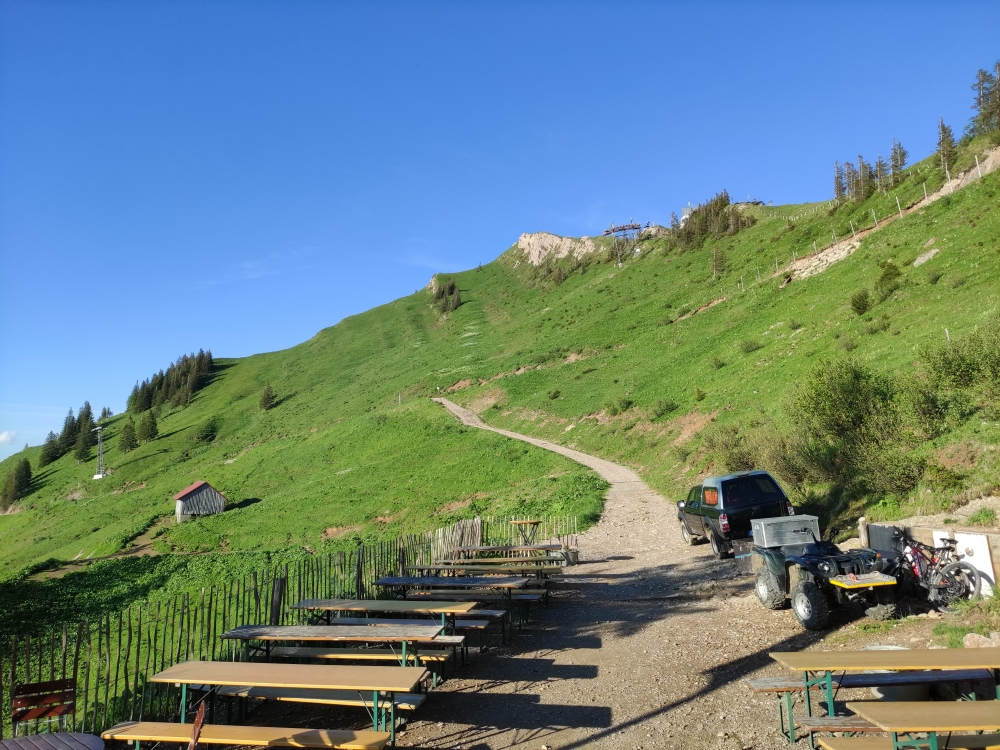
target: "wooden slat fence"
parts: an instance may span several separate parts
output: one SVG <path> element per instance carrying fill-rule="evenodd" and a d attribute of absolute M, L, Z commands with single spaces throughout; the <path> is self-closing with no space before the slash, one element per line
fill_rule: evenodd
<path fill-rule="evenodd" d="M 225 631 L 243 624 L 306 624 L 309 614 L 288 607 L 303 598 L 375 598 L 385 594 L 372 585 L 381 576 L 402 574 L 405 565 L 427 564 L 447 556 L 457 546 L 515 542 L 509 518 L 473 518 L 424 534 L 409 535 L 340 552 L 319 555 L 291 564 L 269 568 L 228 583 L 133 606 L 122 612 L 105 614 L 95 621 L 69 623 L 30 635 L 0 635 L 0 739 L 11 736 L 10 691 L 18 684 L 76 677 L 77 685 L 76 715 L 69 718 L 69 731 L 96 733 L 124 720 L 177 720 L 179 698 L 177 687 L 149 682 L 146 677 L 188 659 L 241 660 L 245 655 L 237 643 L 218 638 Z M 537 539 L 575 541 L 576 517 L 545 519 Z M 20 734 L 58 730 L 58 724 L 21 724 Z"/>

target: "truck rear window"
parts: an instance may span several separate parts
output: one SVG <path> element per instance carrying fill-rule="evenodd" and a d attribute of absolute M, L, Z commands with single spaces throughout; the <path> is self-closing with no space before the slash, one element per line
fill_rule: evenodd
<path fill-rule="evenodd" d="M 783 501 L 785 497 L 781 490 L 771 477 L 763 475 L 740 477 L 722 482 L 723 499 L 726 507 L 735 507 L 749 504 L 778 501 Z"/>

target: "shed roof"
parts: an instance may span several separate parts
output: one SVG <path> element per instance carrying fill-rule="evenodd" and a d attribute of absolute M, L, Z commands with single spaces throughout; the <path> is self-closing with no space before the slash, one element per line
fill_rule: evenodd
<path fill-rule="evenodd" d="M 180 500 L 195 491 L 206 485 L 210 487 L 212 486 L 204 480 L 199 480 L 176 494 L 173 498 L 175 500 Z"/>

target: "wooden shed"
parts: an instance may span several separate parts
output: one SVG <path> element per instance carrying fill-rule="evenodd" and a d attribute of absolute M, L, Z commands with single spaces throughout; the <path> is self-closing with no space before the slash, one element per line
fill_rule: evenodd
<path fill-rule="evenodd" d="M 177 524 L 197 516 L 222 513 L 225 509 L 226 498 L 208 483 L 204 481 L 198 481 L 178 493 L 173 498 L 176 502 L 175 515 Z"/>

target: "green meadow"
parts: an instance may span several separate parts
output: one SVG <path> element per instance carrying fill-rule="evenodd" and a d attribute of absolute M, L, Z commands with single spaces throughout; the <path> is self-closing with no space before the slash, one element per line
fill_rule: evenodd
<path fill-rule="evenodd" d="M 585 525 L 599 516 L 605 484 L 591 472 L 557 455 L 461 425 L 428 398 L 442 392 L 495 425 L 531 434 L 631 465 L 670 501 L 700 477 L 726 468 L 705 437 L 713 430 L 766 418 L 781 426 L 795 423 L 792 399 L 814 372 L 848 356 L 888 375 L 920 370 L 923 348 L 968 335 L 997 319 L 1000 288 L 1000 171 L 885 225 L 885 219 L 941 187 L 945 179 L 931 158 L 913 166 L 899 184 L 856 205 L 743 206 L 754 226 L 681 250 L 662 235 L 643 237 L 636 253 L 619 267 L 602 239 L 591 254 L 530 264 L 516 245 L 483 267 L 454 275 L 463 304 L 442 314 L 430 288 L 345 320 L 292 349 L 235 360 L 219 359 L 212 380 L 187 407 L 161 411 L 158 438 L 123 456 L 115 447 L 124 418 L 113 416 L 107 430 L 109 478 L 93 482 L 94 461 L 81 465 L 69 454 L 36 473 L 31 493 L 0 519 L 0 575 L 33 601 L 86 601 L 88 606 L 117 606 L 158 593 L 219 580 L 266 559 L 286 559 L 440 526 L 476 514 L 578 514 Z M 973 410 L 933 437 L 909 444 L 927 466 L 947 466 L 952 480 L 943 484 L 932 471 L 899 497 L 851 496 L 832 512 L 847 521 L 873 505 L 886 515 L 961 501 L 962 494 L 991 492 L 998 482 L 1000 427 L 995 414 Z M 210 482 L 230 499 L 225 514 L 172 526 L 173 494 L 200 478 Z M 795 259 L 873 225 L 872 210 L 884 227 L 865 236 L 854 253 L 807 279 L 774 272 Z M 60 578 L 40 579 L 40 571 L 119 552 L 138 541 L 149 541 L 159 558 L 99 561 Z M 890 295 L 859 316 L 850 300 L 861 289 L 872 291 L 888 263 L 902 272 Z M 793 488 L 797 501 L 821 509 L 829 488 L 813 484 Z M 959 168 L 969 165 L 987 144 L 974 141 L 961 147 Z M 279 404 L 267 412 L 257 406 L 265 382 L 275 389 Z M 1 477 L 24 455 L 37 466 L 37 446 L 0 463 Z M 219 426 L 211 443 L 196 438 L 210 419 Z M 917 268 L 912 263 L 930 248 L 939 252 Z"/>

